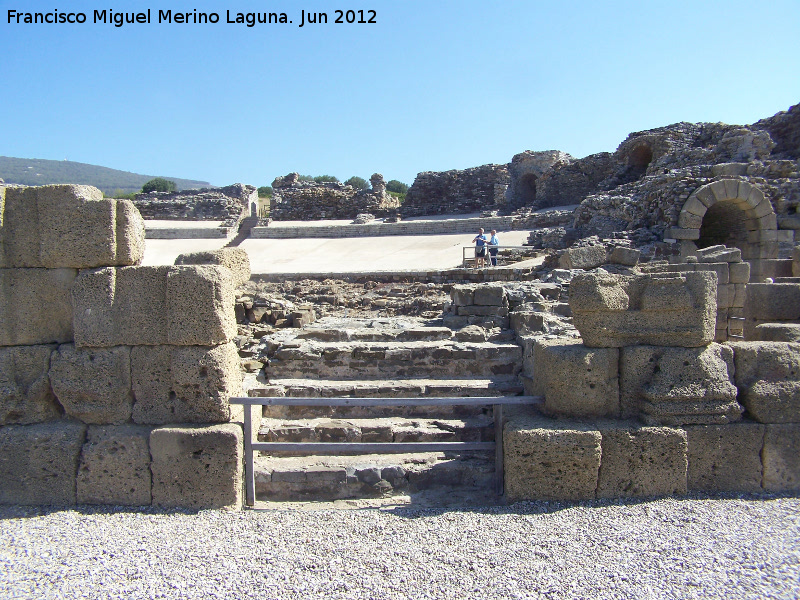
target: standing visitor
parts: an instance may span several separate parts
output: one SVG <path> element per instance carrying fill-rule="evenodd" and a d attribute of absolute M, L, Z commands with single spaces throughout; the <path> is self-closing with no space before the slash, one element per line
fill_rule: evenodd
<path fill-rule="evenodd" d="M 483 268 L 485 265 L 486 246 L 487 240 L 483 228 L 479 228 L 479 234 L 471 241 L 476 244 L 475 251 L 475 268 Z"/>
<path fill-rule="evenodd" d="M 488 243 L 489 251 L 491 258 L 490 257 L 491 266 L 497 267 L 497 256 L 499 248 L 499 241 L 496 235 L 496 230 L 491 230 L 491 236 Z"/>

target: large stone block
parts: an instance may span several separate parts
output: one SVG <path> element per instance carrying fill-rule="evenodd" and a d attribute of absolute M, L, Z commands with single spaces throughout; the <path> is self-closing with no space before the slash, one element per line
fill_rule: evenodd
<path fill-rule="evenodd" d="M 85 425 L 62 421 L 32 425 L 16 425 L 0 427 L 0 504 L 53 505 L 72 505 L 76 503 L 76 476 L 80 452 L 85 436 Z"/>
<path fill-rule="evenodd" d="M 510 500 L 584 500 L 595 498 L 601 455 L 601 435 L 597 430 L 579 424 L 532 418 L 514 418 L 505 423 L 504 439 L 505 491 Z"/>
<path fill-rule="evenodd" d="M 249 257 L 246 251 L 241 248 L 223 248 L 218 250 L 189 253 L 182 254 L 177 257 L 174 264 L 177 265 L 196 265 L 209 264 L 218 265 L 229 268 L 233 274 L 234 286 L 237 287 L 249 281 L 251 274 L 251 270 Z"/>
<path fill-rule="evenodd" d="M 687 490 L 687 438 L 684 430 L 661 427 L 644 427 L 616 422 L 606 422 L 597 424 L 602 437 L 602 453 L 598 479 L 597 498 L 604 498 L 660 496 L 674 494 L 685 494 Z"/>
<path fill-rule="evenodd" d="M 0 269 L 0 346 L 31 345 L 70 342 L 73 336 L 73 310 L 70 297 L 70 291 L 78 272 L 72 269 L 14 269 Z"/>
<path fill-rule="evenodd" d="M 575 340 L 555 339 L 553 340 L 537 340 L 533 348 L 533 377 L 538 381 L 537 386 L 545 396 L 545 402 L 542 409 L 546 414 L 569 417 L 619 416 L 619 350 L 615 348 L 589 348 Z"/>
<path fill-rule="evenodd" d="M 800 277 L 800 245 L 793 247 L 792 260 L 792 275 L 796 277 Z"/>
<path fill-rule="evenodd" d="M 227 506 L 242 506 L 242 452 L 243 436 L 241 428 L 233 423 L 203 427 L 166 427 L 154 429 L 150 434 L 151 469 L 153 478 L 152 487 L 152 505 L 165 507 L 204 508 L 217 508 Z"/>
<path fill-rule="evenodd" d="M 184 423 L 215 423 L 229 421 L 232 416 L 228 398 L 242 395 L 242 377 L 238 353 L 233 342 L 215 347 L 179 346 L 136 347 L 131 350 L 131 369 L 134 400 L 132 417 L 135 422 L 151 424 Z"/>
<path fill-rule="evenodd" d="M 755 326 L 750 341 L 796 342 L 800 344 L 800 323 L 762 323 Z"/>
<path fill-rule="evenodd" d="M 142 506 L 151 504 L 151 480 L 149 442 L 150 428 L 131 425 L 120 426 L 89 426 L 87 433 L 87 439 L 82 448 L 77 478 L 77 503 L 82 504 L 94 504 Z"/>
<path fill-rule="evenodd" d="M 168 343 L 175 345 L 212 345 L 223 344 L 232 340 L 237 335 L 237 329 L 234 312 L 235 294 L 232 274 L 226 267 L 211 266 L 175 267 L 169 272 L 167 279 L 167 307 L 169 319 Z"/>
<path fill-rule="evenodd" d="M 736 402 L 737 390 L 733 382 L 734 363 L 732 350 L 726 346 L 712 344 L 706 347 L 690 348 L 647 346 L 631 346 L 621 349 L 620 370 L 620 387 L 621 413 L 625 418 L 639 416 L 642 412 L 676 425 L 681 417 L 707 417 L 706 423 L 717 422 L 721 416 L 727 416 L 720 422 L 728 422 L 728 410 L 733 406 L 735 410 L 734 420 L 739 420 L 741 409 Z M 684 420 L 697 423 L 697 418 Z"/>
<path fill-rule="evenodd" d="M 735 382 L 739 392 L 739 400 L 745 407 L 749 416 L 756 421 L 764 423 L 800 423 L 800 344 L 781 342 L 731 342 L 729 345 L 734 349 L 735 369 Z"/>
<path fill-rule="evenodd" d="M 82 272 L 73 286 L 73 303 L 75 307 L 75 342 L 78 347 L 103 347 L 125 345 L 201 345 L 212 346 L 230 341 L 236 333 L 232 276 L 229 269 L 217 266 L 162 266 L 158 267 L 139 267 L 107 268 Z"/>
<path fill-rule="evenodd" d="M 469 306 L 474 304 L 474 294 L 477 286 L 474 284 L 469 284 L 465 285 L 454 285 L 451 290 L 451 301 L 453 306 Z"/>
<path fill-rule="evenodd" d="M 28 424 L 52 420 L 60 418 L 61 410 L 51 389 L 48 373 L 50 365 L 50 357 L 56 345 L 40 345 L 38 346 L 21 346 L 0 348 L 0 425 L 11 424 Z"/>
<path fill-rule="evenodd" d="M 475 289 L 473 300 L 475 305 L 499 307 L 504 306 L 508 306 L 508 302 L 505 290 L 501 285 L 486 284 L 480 285 Z"/>
<path fill-rule="evenodd" d="M 578 274 L 570 283 L 570 304 L 573 314 L 573 322 L 588 347 L 620 347 L 641 344 L 663 346 L 697 347 L 707 345 L 714 339 L 716 314 L 716 274 L 712 272 L 688 272 L 684 273 L 661 273 L 637 276 L 605 275 L 593 273 Z"/>
<path fill-rule="evenodd" d="M 755 327 L 764 322 L 800 322 L 800 284 L 794 283 L 751 283 L 747 285 L 744 306 L 744 328 L 745 338 L 749 340 L 755 339 Z"/>
<path fill-rule="evenodd" d="M 764 443 L 765 425 L 749 422 L 743 422 L 727 425 L 707 425 L 686 427 L 688 450 L 688 489 L 692 491 L 715 492 L 760 492 L 762 483 L 762 465 L 761 454 Z"/>
<path fill-rule="evenodd" d="M 559 260 L 559 267 L 566 269 L 591 269 L 606 263 L 607 259 L 607 253 L 604 246 L 598 245 L 596 246 L 574 247 L 566 250 Z"/>
<path fill-rule="evenodd" d="M 142 259 L 144 248 L 144 222 L 131 202 L 104 198 L 99 190 L 90 186 L 76 185 L 51 185 L 39 187 L 11 188 L 6 192 L 0 236 L 4 250 L 5 267 L 86 268 L 115 265 L 134 264 Z"/>
<path fill-rule="evenodd" d="M 130 364 L 130 347 L 76 349 L 73 344 L 64 344 L 52 355 L 49 375 L 54 393 L 68 415 L 90 424 L 120 424 L 130 420 L 133 399 L 131 391 Z"/>
<path fill-rule="evenodd" d="M 776 425 L 766 425 L 766 432 L 764 440 L 763 459 L 763 487 L 766 491 L 775 492 L 800 491 L 800 424 L 786 424 Z"/>

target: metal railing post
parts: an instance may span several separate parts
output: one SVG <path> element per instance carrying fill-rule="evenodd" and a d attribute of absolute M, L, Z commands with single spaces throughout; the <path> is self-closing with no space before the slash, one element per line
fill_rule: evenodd
<path fill-rule="evenodd" d="M 503 495 L 504 491 L 504 465 L 503 442 L 503 409 L 501 404 L 495 404 L 493 407 L 493 412 L 495 435 L 495 487 L 497 495 Z"/>
<path fill-rule="evenodd" d="M 252 406 L 244 405 L 244 427 L 245 473 L 246 497 L 247 506 L 254 506 L 255 500 L 254 460 L 252 442 Z"/>

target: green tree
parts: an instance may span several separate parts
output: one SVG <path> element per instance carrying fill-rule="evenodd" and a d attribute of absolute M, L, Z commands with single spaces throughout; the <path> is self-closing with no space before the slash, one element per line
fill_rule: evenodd
<path fill-rule="evenodd" d="M 159 192 L 170 192 L 178 190 L 175 182 L 161 177 L 157 177 L 145 183 L 142 187 L 142 193 Z"/>
<path fill-rule="evenodd" d="M 407 193 L 409 186 L 397 180 L 391 180 L 386 184 L 386 188 L 388 192 L 392 192 L 403 195 Z"/>
<path fill-rule="evenodd" d="M 353 176 L 343 182 L 345 185 L 349 185 L 357 189 L 364 190 L 370 189 L 370 184 L 363 178 L 357 176 Z"/>
<path fill-rule="evenodd" d="M 340 180 L 336 177 L 331 175 L 319 175 L 321 176 L 316 176 L 312 179 L 317 183 L 333 182 L 337 182 Z"/>
<path fill-rule="evenodd" d="M 269 186 L 263 186 L 258 188 L 258 196 L 261 198 L 266 198 L 271 197 L 273 192 L 273 188 Z"/>

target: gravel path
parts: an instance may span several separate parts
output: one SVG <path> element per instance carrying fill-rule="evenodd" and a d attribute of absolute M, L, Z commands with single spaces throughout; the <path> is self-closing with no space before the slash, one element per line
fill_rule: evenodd
<path fill-rule="evenodd" d="M 665 499 L 647 502 L 582 504 L 528 503 L 481 509 L 424 509 L 203 511 L 196 513 L 92 509 L 60 510 L 0 507 L 0 598 L 292 598 L 402 599 L 411 598 L 782 598 L 800 598 L 800 497 L 780 498 Z"/>

